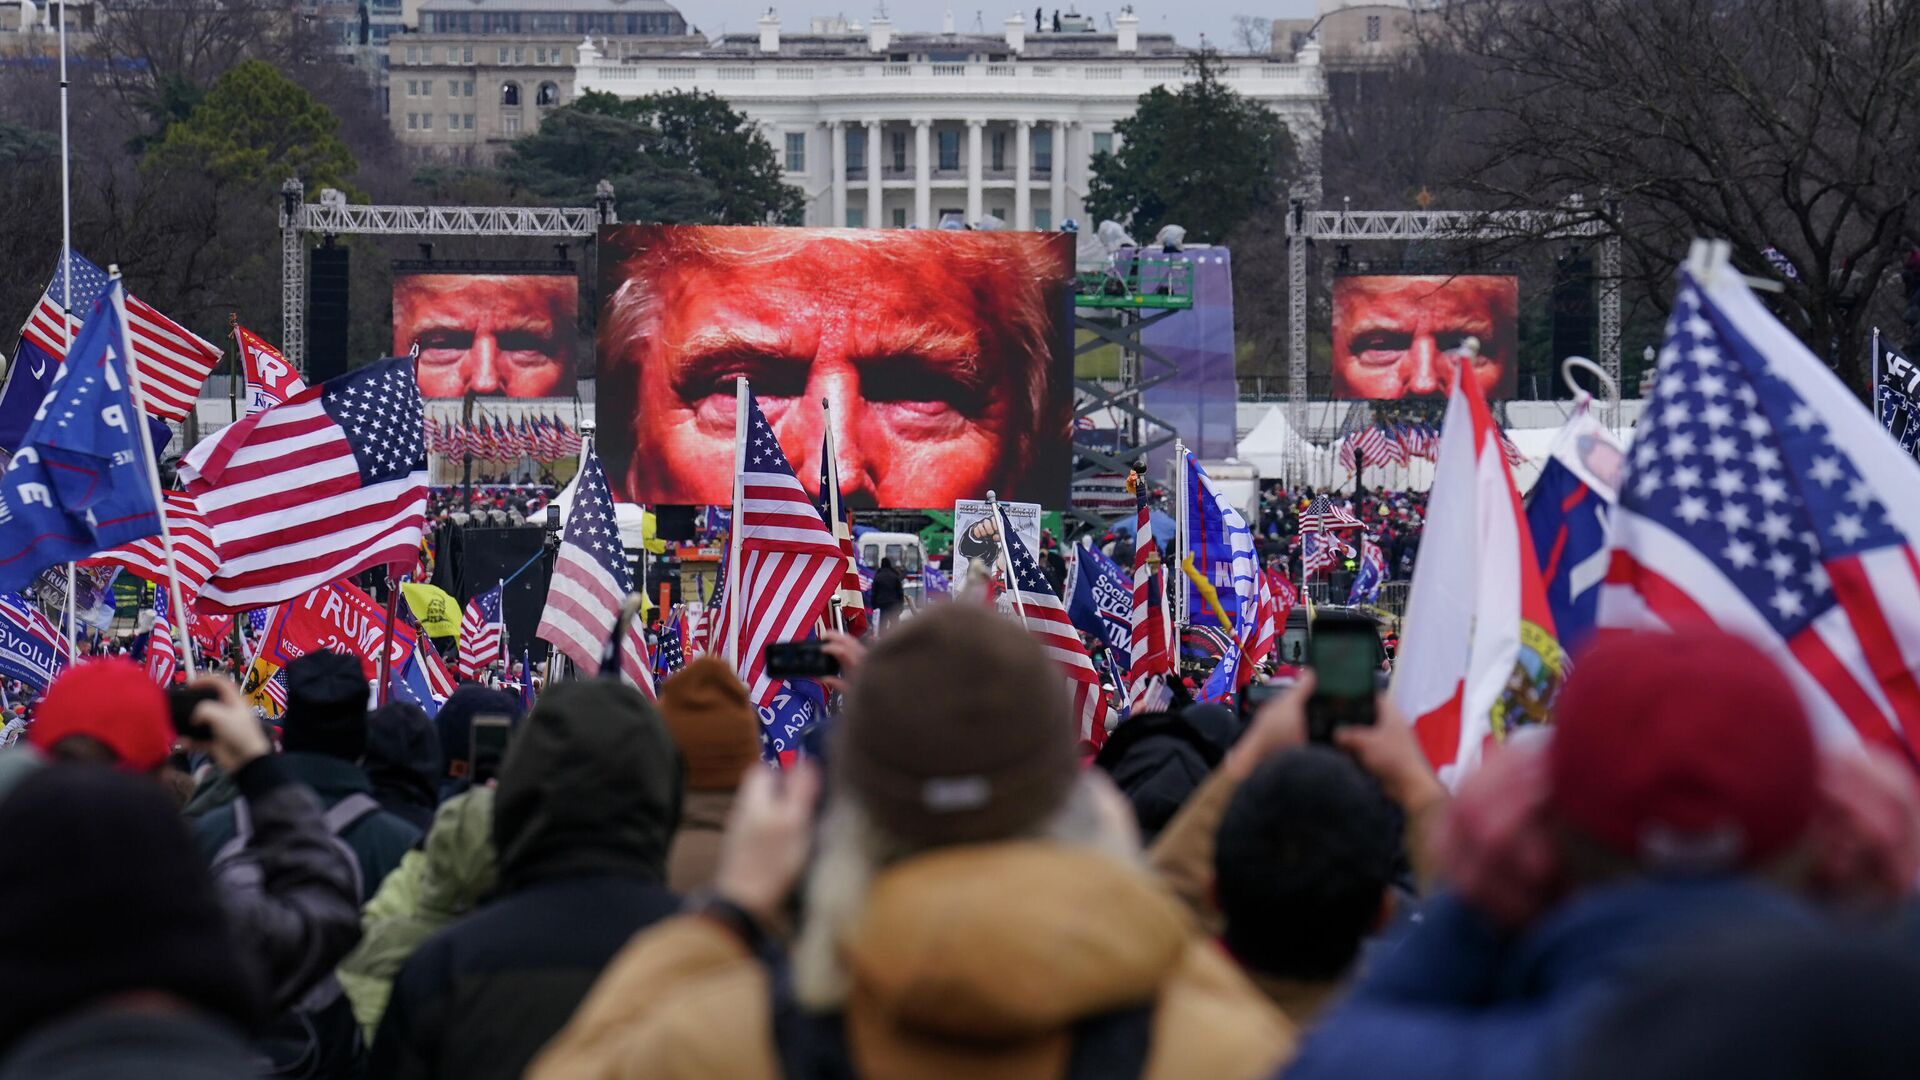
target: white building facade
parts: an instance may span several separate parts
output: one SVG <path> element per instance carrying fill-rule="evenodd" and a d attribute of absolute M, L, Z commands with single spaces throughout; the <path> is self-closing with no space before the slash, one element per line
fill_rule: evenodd
<path fill-rule="evenodd" d="M 806 225 L 845 227 L 934 227 L 950 214 L 972 223 L 990 215 L 1017 229 L 1054 229 L 1069 217 L 1085 222 L 1085 200 L 1094 154 L 1119 149 L 1114 123 L 1133 114 L 1139 96 L 1155 86 L 1176 87 L 1190 78 L 1186 51 L 1170 35 L 1138 33 L 1138 17 L 1123 12 L 1105 34 L 1084 25 L 1035 33 L 1022 15 L 1007 18 L 1002 36 L 946 32 L 895 35 L 884 17 L 864 28 L 817 21 L 809 34 L 783 36 L 776 16 L 762 17 L 759 35 L 730 35 L 697 52 L 622 61 L 603 56 L 590 41 L 579 48 L 574 87 L 631 97 L 683 88 L 713 92 L 758 124 L 783 161 L 787 180 L 806 193 Z M 1287 123 L 1301 146 L 1317 145 L 1325 88 L 1313 49 L 1290 63 L 1259 57 L 1221 58 L 1222 76 L 1237 92 L 1270 108 Z"/>

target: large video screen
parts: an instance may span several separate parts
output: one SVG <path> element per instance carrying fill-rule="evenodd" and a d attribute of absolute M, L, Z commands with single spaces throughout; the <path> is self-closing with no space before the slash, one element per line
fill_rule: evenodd
<path fill-rule="evenodd" d="M 576 387 L 576 355 L 578 348 L 578 278 L 568 274 L 396 272 L 393 289 L 393 355 L 403 355 L 417 341 L 421 349 L 417 371 L 423 396 L 434 398 L 463 397 L 470 389 L 478 395 L 530 398 L 574 395 Z"/>
<path fill-rule="evenodd" d="M 1332 298 L 1332 370 L 1334 398 L 1386 400 L 1448 394 L 1455 365 L 1465 361 L 1489 398 L 1508 398 L 1515 393 L 1518 371 L 1518 278 L 1507 275 L 1464 274 L 1460 275 L 1358 275 L 1335 277 Z"/>
<path fill-rule="evenodd" d="M 941 508 L 994 491 L 1003 499 L 1065 505 L 1071 470 L 1072 384 L 1071 330 L 1072 236 L 1040 233 L 611 225 L 601 230 L 596 413 L 600 448 L 616 497 L 646 504 L 727 504 L 732 497 L 736 379 L 745 376 L 802 483 L 810 490 L 819 483 L 825 400 L 831 408 L 841 487 L 852 508 Z"/>

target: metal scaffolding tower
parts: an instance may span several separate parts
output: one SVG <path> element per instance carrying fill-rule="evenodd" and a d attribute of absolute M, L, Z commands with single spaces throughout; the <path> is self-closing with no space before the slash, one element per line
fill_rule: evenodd
<path fill-rule="evenodd" d="M 1306 438 L 1308 364 L 1307 329 L 1308 249 L 1312 241 L 1395 241 L 1545 240 L 1600 237 L 1597 361 L 1618 386 L 1621 372 L 1621 238 L 1604 219 L 1580 210 L 1577 203 L 1561 211 L 1309 211 L 1303 199 L 1292 200 L 1286 226 L 1289 283 L 1288 418 L 1297 436 Z M 1602 421 L 1610 427 L 1618 427 L 1618 404 L 1603 405 Z M 1290 456 L 1287 482 L 1298 481 L 1298 464 Z M 1617 220 L 1617 207 L 1609 203 L 1607 218 Z"/>
<path fill-rule="evenodd" d="M 305 321 L 307 262 L 304 234 L 338 235 L 355 234 L 405 236 L 463 235 L 468 236 L 503 236 L 560 239 L 595 236 L 600 225 L 617 224 L 612 186 L 604 179 L 597 187 L 595 208 L 370 206 L 349 204 L 341 191 L 323 188 L 316 203 L 304 202 L 304 185 L 295 177 L 283 183 L 280 217 L 283 245 L 282 286 L 283 327 L 282 332 L 283 356 L 304 375 L 306 371 L 306 328 Z"/>
<path fill-rule="evenodd" d="M 1193 306 L 1193 267 L 1190 262 L 1142 250 L 1116 259 L 1113 269 L 1077 275 L 1074 325 L 1077 337 L 1075 358 L 1112 345 L 1121 359 L 1116 379 L 1105 382 L 1075 376 L 1076 422 L 1107 409 L 1123 415 L 1113 452 L 1076 441 L 1074 481 L 1105 474 L 1126 475 L 1144 455 L 1176 440 L 1173 424 L 1146 411 L 1143 393 L 1175 376 L 1176 365 L 1142 340 L 1147 328 Z M 1107 520 L 1091 510 L 1069 509 L 1072 517 L 1089 525 L 1103 528 Z"/>

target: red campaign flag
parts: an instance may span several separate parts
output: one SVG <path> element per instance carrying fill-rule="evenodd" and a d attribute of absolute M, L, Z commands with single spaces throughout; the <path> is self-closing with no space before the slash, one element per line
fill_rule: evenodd
<path fill-rule="evenodd" d="M 178 469 L 208 526 L 221 559 L 200 594 L 209 611 L 232 613 L 295 599 L 321 585 L 382 565 L 414 566 L 424 532 L 427 486 L 424 410 L 410 358 L 385 359 L 310 388 L 281 405 L 247 417 L 193 448 Z"/>
<path fill-rule="evenodd" d="M 386 609 L 362 590 L 344 582 L 333 582 L 280 607 L 261 642 L 260 658 L 282 668 L 301 656 L 318 651 L 333 651 L 359 658 L 367 680 L 378 678 L 380 648 L 386 641 L 392 670 L 399 671 L 413 652 L 417 641 L 415 630 L 402 619 L 387 633 Z"/>
<path fill-rule="evenodd" d="M 243 327 L 235 326 L 236 337 L 244 362 L 249 403 L 247 411 L 249 415 L 283 403 L 306 389 L 304 381 L 278 350 L 257 335 Z"/>
<path fill-rule="evenodd" d="M 189 618 L 188 635 L 210 654 L 220 650 L 229 637 L 234 619 L 233 615 L 204 613 L 198 607 L 190 601 L 187 605 Z"/>

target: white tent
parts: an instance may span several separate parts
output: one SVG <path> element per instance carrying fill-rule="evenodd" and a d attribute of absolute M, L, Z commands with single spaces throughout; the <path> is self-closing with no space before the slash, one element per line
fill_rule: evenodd
<path fill-rule="evenodd" d="M 1254 465 L 1262 477 L 1277 477 L 1283 475 L 1289 458 L 1308 459 L 1324 455 L 1326 451 L 1315 447 L 1297 434 L 1287 419 L 1283 407 L 1274 404 L 1237 445 L 1236 456 L 1241 461 Z"/>
<path fill-rule="evenodd" d="M 643 543 L 653 531 L 652 524 L 653 515 L 638 505 L 616 501 L 614 506 L 621 534 L 622 546 L 630 550 L 637 550 L 643 547 Z M 573 479 L 553 500 L 553 504 L 560 507 L 562 527 L 570 515 L 580 477 L 577 473 Z"/>

